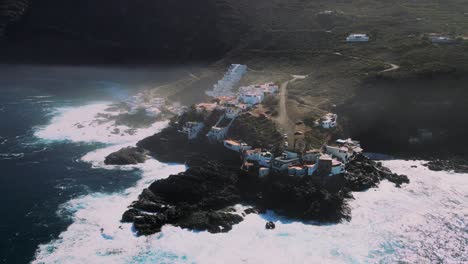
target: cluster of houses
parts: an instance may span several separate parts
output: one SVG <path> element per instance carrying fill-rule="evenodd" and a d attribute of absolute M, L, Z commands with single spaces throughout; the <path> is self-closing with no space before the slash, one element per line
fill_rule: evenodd
<path fill-rule="evenodd" d="M 206 92 L 207 95 L 212 97 L 227 96 L 231 96 L 235 94 L 232 91 L 233 88 L 240 80 L 247 71 L 247 66 L 239 64 L 232 64 L 227 71 L 221 80 L 220 80 L 214 85 L 212 90 Z"/>
<path fill-rule="evenodd" d="M 233 85 L 239 81 L 248 68 L 244 65 L 238 64 L 232 64 L 222 80 L 215 84 L 213 90 L 206 93 L 214 98 L 213 102 L 209 103 L 200 103 L 195 105 L 195 110 L 199 113 L 209 113 L 215 110 L 223 111 L 223 113 L 219 118 L 214 126 L 212 126 L 206 135 L 210 142 L 222 142 L 227 136 L 229 129 L 234 121 L 240 113 L 247 111 L 256 105 L 262 103 L 266 96 L 278 94 L 279 86 L 273 83 L 257 84 L 244 87 L 240 87 L 237 95 L 232 92 Z M 196 139 L 206 126 L 203 122 L 186 122 L 180 132 L 186 134 L 188 139 L 192 140 Z"/>
<path fill-rule="evenodd" d="M 224 140 L 224 146 L 233 151 L 241 153 L 243 163 L 241 169 L 250 173 L 256 174 L 260 177 L 264 177 L 272 173 L 301 177 L 306 176 L 322 176 L 326 177 L 340 175 L 346 172 L 345 167 L 346 163 L 350 161 L 358 154 L 363 152 L 359 142 L 349 139 L 337 139 L 333 145 L 324 145 L 320 150 L 316 149 L 304 151 L 300 153 L 289 151 L 285 151 L 279 156 L 275 157 L 270 151 L 263 149 L 254 149 L 245 143 L 232 140 Z"/>
<path fill-rule="evenodd" d="M 253 85 L 240 88 L 238 95 L 228 96 L 225 95 L 217 97 L 213 103 L 202 103 L 195 105 L 196 112 L 211 112 L 215 110 L 222 110 L 224 113 L 219 119 L 214 126 L 211 127 L 207 135 L 206 135 L 211 142 L 220 142 L 225 139 L 230 127 L 238 115 L 243 112 L 247 111 L 256 105 L 262 103 L 266 96 L 271 95 L 277 95 L 279 87 L 273 83 L 265 83 L 267 84 Z M 204 128 L 204 124 L 201 122 L 188 122 L 181 131 L 187 134 L 189 140 L 195 139 Z"/>

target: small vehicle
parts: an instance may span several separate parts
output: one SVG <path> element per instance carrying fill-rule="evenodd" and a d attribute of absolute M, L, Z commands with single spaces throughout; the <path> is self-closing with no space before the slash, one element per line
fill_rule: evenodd
<path fill-rule="evenodd" d="M 287 147 L 285 148 L 289 147 L 289 144 L 286 140 L 284 143 L 284 147 Z"/>
<path fill-rule="evenodd" d="M 283 133 L 283 138 L 287 139 L 288 137 L 289 136 L 285 133 L 284 135 Z"/>

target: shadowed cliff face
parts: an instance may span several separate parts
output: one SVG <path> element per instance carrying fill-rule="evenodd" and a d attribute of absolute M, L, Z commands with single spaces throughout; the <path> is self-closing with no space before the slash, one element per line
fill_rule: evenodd
<path fill-rule="evenodd" d="M 28 5 L 26 0 L 9 0 L 9 9 L 19 10 L 14 17 L 5 18 L 9 11 L 3 10 L 0 28 L 5 28 L 3 46 L 3 57 L 14 57 L 17 50 L 22 52 L 21 57 L 34 61 L 45 59 L 62 58 L 87 59 L 92 58 L 96 61 L 124 62 L 129 60 L 138 62 L 150 59 L 190 60 L 218 58 L 236 45 L 236 41 L 247 28 L 241 21 L 239 11 L 230 5 L 229 0 L 120 0 L 40 0 Z M 22 3 L 21 8 L 15 7 Z"/>

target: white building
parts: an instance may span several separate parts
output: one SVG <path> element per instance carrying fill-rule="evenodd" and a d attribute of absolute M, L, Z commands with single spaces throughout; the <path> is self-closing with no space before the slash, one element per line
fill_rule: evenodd
<path fill-rule="evenodd" d="M 346 163 L 356 155 L 362 153 L 363 149 L 361 148 L 360 143 L 349 138 L 347 139 L 339 139 L 335 141 L 337 145 L 333 146 L 327 145 L 325 147 L 325 152 L 328 154 L 333 156 Z"/>
<path fill-rule="evenodd" d="M 345 165 L 341 162 L 334 159 L 332 161 L 332 168 L 330 176 L 341 174 L 346 172 L 345 167 Z"/>
<path fill-rule="evenodd" d="M 191 140 L 196 139 L 198 135 L 202 130 L 204 127 L 204 123 L 202 122 L 187 122 L 182 129 L 182 131 L 180 132 L 187 134 L 188 139 Z"/>
<path fill-rule="evenodd" d="M 326 153 L 335 157 L 344 162 L 348 162 L 352 155 L 352 153 L 350 153 L 347 147 L 341 146 L 327 146 L 329 145 L 325 146 L 326 150 Z"/>
<path fill-rule="evenodd" d="M 226 109 L 225 116 L 232 119 L 236 118 L 242 111 L 242 109 L 236 107 L 232 107 L 233 106 L 229 107 L 226 107 Z"/>
<path fill-rule="evenodd" d="M 272 169 L 276 171 L 282 172 L 287 171 L 290 166 L 300 165 L 301 163 L 297 153 L 286 151 L 281 155 L 281 156 L 274 159 L 272 165 Z"/>
<path fill-rule="evenodd" d="M 432 33 L 428 35 L 428 40 L 433 44 L 449 44 L 454 42 L 455 40 L 452 38 L 448 36 L 434 33 Z"/>
<path fill-rule="evenodd" d="M 270 167 L 271 162 L 273 158 L 273 154 L 267 151 L 263 151 L 260 149 L 254 149 L 252 150 L 247 150 L 243 152 L 243 156 L 244 160 L 250 161 L 254 161 L 258 162 L 259 165 L 265 167 Z"/>
<path fill-rule="evenodd" d="M 263 84 L 260 84 L 241 87 L 239 89 L 238 101 L 250 105 L 254 105 L 262 103 L 265 98 L 266 95 L 274 95 L 278 93 L 279 89 L 278 85 L 277 85 L 273 83 L 267 83 Z"/>
<path fill-rule="evenodd" d="M 232 89 L 240 80 L 247 71 L 247 66 L 239 64 L 232 64 L 227 71 L 222 79 L 217 82 L 218 83 L 213 86 L 213 90 L 207 91 L 206 92 L 207 95 L 213 97 L 226 96 L 230 96 L 234 95 Z"/>
<path fill-rule="evenodd" d="M 249 92 L 248 93 L 244 93 L 239 95 L 239 101 L 240 101 L 248 105 L 254 105 L 259 104 L 263 101 L 264 97 L 263 93 Z"/>
<path fill-rule="evenodd" d="M 329 129 L 333 128 L 337 126 L 337 114 L 329 113 L 328 113 L 322 117 L 318 120 L 317 121 L 318 125 L 325 129 Z"/>
<path fill-rule="evenodd" d="M 233 123 L 234 119 L 229 118 L 224 115 L 218 120 L 218 121 L 215 126 L 214 125 L 208 133 L 207 136 L 211 142 L 214 142 L 224 140 L 227 136 L 227 134 L 232 123 Z"/>
<path fill-rule="evenodd" d="M 350 34 L 346 39 L 347 42 L 368 42 L 370 39 L 368 35 L 366 34 Z"/>
<path fill-rule="evenodd" d="M 223 145 L 227 148 L 236 152 L 241 152 L 243 151 L 252 149 L 252 147 L 247 144 L 246 143 L 232 140 L 224 140 Z"/>

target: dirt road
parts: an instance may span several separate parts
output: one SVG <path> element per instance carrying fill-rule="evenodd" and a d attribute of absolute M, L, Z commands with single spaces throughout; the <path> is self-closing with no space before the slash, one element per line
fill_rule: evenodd
<path fill-rule="evenodd" d="M 289 144 L 293 143 L 290 140 L 294 137 L 295 129 L 295 122 L 289 118 L 287 111 L 287 99 L 288 93 L 287 88 L 289 83 L 299 79 L 303 79 L 307 77 L 302 75 L 292 75 L 292 79 L 281 84 L 279 94 L 280 99 L 279 102 L 278 117 L 274 118 L 283 134 L 288 134 Z"/>

